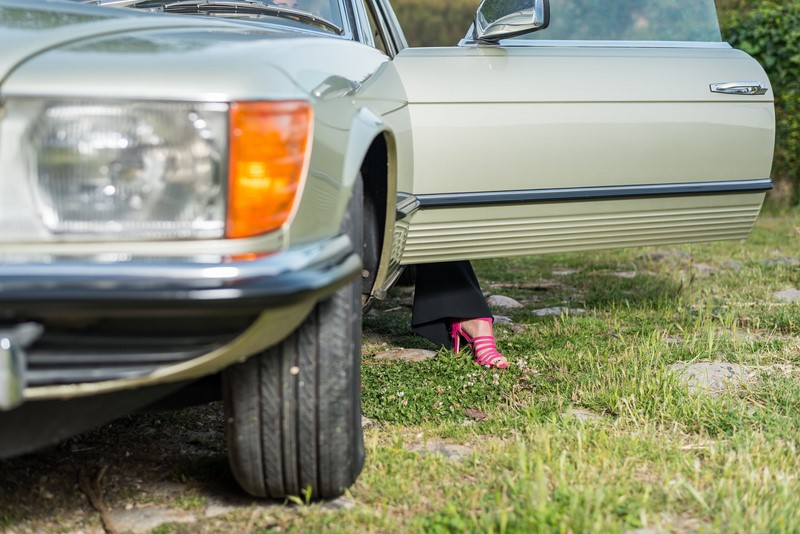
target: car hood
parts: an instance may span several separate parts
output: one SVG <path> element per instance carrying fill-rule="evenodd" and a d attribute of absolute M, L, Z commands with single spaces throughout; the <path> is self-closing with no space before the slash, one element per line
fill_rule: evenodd
<path fill-rule="evenodd" d="M 94 7 L 61 0 L 0 0 L 0 96 L 64 96 L 230 101 L 237 99 L 275 98 L 304 98 L 327 77 L 326 72 L 333 63 L 346 77 L 350 58 L 339 62 L 337 58 L 368 54 L 363 46 L 354 51 L 353 43 L 345 39 L 326 38 L 319 33 L 273 23 L 238 21 L 201 16 L 171 15 L 105 7 Z"/>
<path fill-rule="evenodd" d="M 48 50 L 93 37 L 150 29 L 184 27 L 205 27 L 219 25 L 218 21 L 187 17 L 165 17 L 136 11 L 93 7 L 56 0 L 33 2 L 29 0 L 0 0 L 0 55 L 0 80 L 4 80 L 17 67 L 30 58 Z"/>

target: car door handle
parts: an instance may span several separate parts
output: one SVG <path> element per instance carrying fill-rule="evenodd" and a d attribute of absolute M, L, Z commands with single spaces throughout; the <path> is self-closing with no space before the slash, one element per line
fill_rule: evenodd
<path fill-rule="evenodd" d="M 727 82 L 710 84 L 710 88 L 711 92 L 736 95 L 764 95 L 769 89 L 768 85 L 764 82 L 752 81 L 738 81 L 736 82 Z"/>

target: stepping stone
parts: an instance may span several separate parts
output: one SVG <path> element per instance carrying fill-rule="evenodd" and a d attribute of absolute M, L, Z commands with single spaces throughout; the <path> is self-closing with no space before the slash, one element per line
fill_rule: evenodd
<path fill-rule="evenodd" d="M 613 274 L 611 275 L 620 278 L 627 279 L 631 279 L 636 277 L 637 276 L 637 272 L 633 271 L 617 271 L 610 274 Z"/>
<path fill-rule="evenodd" d="M 576 419 L 584 421 L 594 421 L 602 419 L 603 417 L 589 410 L 580 408 L 575 408 L 561 415 L 568 416 L 570 415 Z"/>
<path fill-rule="evenodd" d="M 734 271 L 738 271 L 742 269 L 743 265 L 743 263 L 739 261 L 733 260 L 727 260 L 722 262 L 721 261 L 721 265 L 726 268 Z"/>
<path fill-rule="evenodd" d="M 494 318 L 494 324 L 499 325 L 514 325 L 513 320 L 509 317 L 501 315 L 495 315 Z"/>
<path fill-rule="evenodd" d="M 380 360 L 400 360 L 414 362 L 420 362 L 428 360 L 436 356 L 436 352 L 431 350 L 419 349 L 392 348 L 374 353 L 374 358 Z"/>
<path fill-rule="evenodd" d="M 522 308 L 523 306 L 521 303 L 514 299 L 506 296 L 500 295 L 492 295 L 487 298 L 487 303 L 491 306 L 503 308 Z"/>
<path fill-rule="evenodd" d="M 719 271 L 716 267 L 703 263 L 695 263 L 693 266 L 694 270 L 701 274 L 710 275 L 714 275 Z"/>
<path fill-rule="evenodd" d="M 563 314 L 574 315 L 581 315 L 585 314 L 585 309 L 579 308 L 555 307 L 550 307 L 534 310 L 532 312 L 533 314 L 540 317 L 551 316 L 559 316 Z"/>
<path fill-rule="evenodd" d="M 712 394 L 718 394 L 722 392 L 730 385 L 739 385 L 747 381 L 752 376 L 747 367 L 737 364 L 722 362 L 702 362 L 693 364 L 679 363 L 670 365 L 669 370 L 680 380 L 687 384 L 690 392 L 695 393 L 702 392 Z"/>
<path fill-rule="evenodd" d="M 788 289 L 790 290 L 777 291 L 772 295 L 778 300 L 784 302 L 791 303 L 800 302 L 800 290 L 794 289 Z"/>
<path fill-rule="evenodd" d="M 579 272 L 577 269 L 561 269 L 563 270 L 558 270 L 552 271 L 552 275 L 555 276 L 561 277 L 576 274 Z"/>
<path fill-rule="evenodd" d="M 372 420 L 362 415 L 361 418 L 361 424 L 362 428 L 366 428 L 371 426 L 375 423 Z"/>
<path fill-rule="evenodd" d="M 448 459 L 454 461 L 460 461 L 474 454 L 474 448 L 465 445 L 449 444 L 433 440 L 429 440 L 425 443 L 420 443 L 410 444 L 407 448 L 407 450 L 421 454 L 437 454 L 443 456 Z"/>
<path fill-rule="evenodd" d="M 638 259 L 659 262 L 667 260 L 679 260 L 692 258 L 689 254 L 678 250 L 664 250 L 645 254 L 638 256 Z"/>
<path fill-rule="evenodd" d="M 187 511 L 154 507 L 135 508 L 135 507 L 129 510 L 113 510 L 109 512 L 109 516 L 115 527 L 118 532 L 130 532 L 135 534 L 149 532 L 158 527 L 164 524 L 171 523 L 179 523 L 183 524 L 194 523 L 197 521 L 196 517 Z"/>
<path fill-rule="evenodd" d="M 786 265 L 791 266 L 800 265 L 800 258 L 790 257 L 783 257 L 779 258 L 769 259 L 762 260 L 762 263 L 769 265 Z"/>

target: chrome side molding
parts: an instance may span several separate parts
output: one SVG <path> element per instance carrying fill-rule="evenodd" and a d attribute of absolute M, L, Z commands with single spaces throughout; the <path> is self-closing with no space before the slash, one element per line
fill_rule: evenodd
<path fill-rule="evenodd" d="M 751 81 L 736 81 L 734 82 L 727 82 L 710 84 L 710 88 L 711 92 L 717 93 L 737 95 L 752 95 L 754 96 L 766 94 L 770 87 L 765 82 Z"/>

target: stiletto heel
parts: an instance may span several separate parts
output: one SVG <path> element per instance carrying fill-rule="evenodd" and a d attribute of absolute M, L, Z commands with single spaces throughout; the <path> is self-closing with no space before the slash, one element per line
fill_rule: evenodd
<path fill-rule="evenodd" d="M 493 367 L 503 369 L 507 368 L 509 364 L 507 359 L 503 355 L 499 353 L 496 346 L 494 335 L 484 336 L 478 336 L 471 338 L 463 329 L 461 325 L 461 321 L 452 321 L 450 332 L 454 345 L 454 352 L 458 354 L 460 347 L 460 340 L 462 337 L 472 349 L 475 362 L 482 366 Z M 491 318 L 477 318 L 477 320 L 488 322 L 491 324 L 493 322 Z"/>

